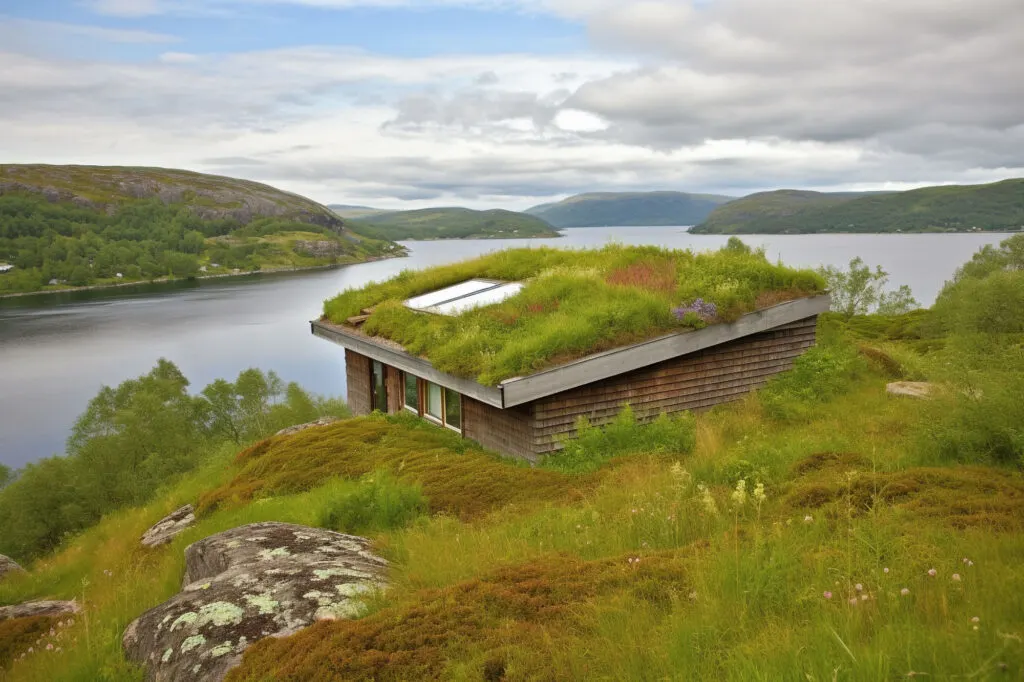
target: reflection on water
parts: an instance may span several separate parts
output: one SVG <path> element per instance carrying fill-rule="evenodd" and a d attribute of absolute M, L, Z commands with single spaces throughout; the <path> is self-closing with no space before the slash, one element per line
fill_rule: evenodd
<path fill-rule="evenodd" d="M 320 394 L 345 394 L 343 355 L 340 348 L 310 335 L 308 321 L 318 316 L 323 300 L 343 289 L 390 277 L 403 269 L 441 264 L 508 247 L 548 245 L 579 248 L 617 242 L 701 249 L 717 248 L 726 237 L 689 235 L 684 228 L 572 228 L 563 239 L 408 242 L 409 257 L 350 266 L 336 270 L 223 279 L 177 284 L 152 285 L 0 300 L 0 462 L 16 466 L 61 451 L 71 424 L 102 384 L 113 385 L 149 370 L 161 356 L 174 361 L 198 389 L 218 377 L 233 377 L 248 366 L 271 370 Z M 930 304 L 944 281 L 983 244 L 998 243 L 1004 235 L 958 234 L 950 235 L 821 235 L 744 237 L 748 244 L 765 247 L 769 256 L 795 266 L 844 265 L 855 255 L 890 272 L 892 285 L 909 284 L 920 301 Z"/>

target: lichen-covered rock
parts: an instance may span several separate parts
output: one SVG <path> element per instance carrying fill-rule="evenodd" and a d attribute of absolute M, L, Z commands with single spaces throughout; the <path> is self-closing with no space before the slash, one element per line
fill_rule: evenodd
<path fill-rule="evenodd" d="M 7 574 L 19 572 L 23 572 L 23 568 L 13 560 L 4 555 L 0 554 L 0 579 L 3 579 Z"/>
<path fill-rule="evenodd" d="M 905 381 L 901 382 L 895 382 L 887 384 L 886 389 L 887 393 L 891 395 L 910 397 L 920 399 L 929 399 L 933 397 L 936 390 L 936 386 L 928 382 L 912 382 Z"/>
<path fill-rule="evenodd" d="M 366 539 L 325 530 L 283 523 L 260 523 L 243 526 L 198 541 L 185 550 L 186 570 L 182 592 L 129 624 L 122 641 L 128 659 L 146 666 L 148 680 L 221 680 L 238 662 L 247 647 L 265 636 L 287 636 L 318 620 L 348 618 L 358 615 L 363 607 L 358 597 L 383 588 L 387 562 L 371 553 Z"/>
<path fill-rule="evenodd" d="M 312 428 L 326 426 L 338 421 L 338 418 L 334 417 L 322 417 L 312 422 L 288 427 L 279 431 L 274 435 L 279 436 L 290 435 Z"/>
<path fill-rule="evenodd" d="M 0 607 L 0 621 L 12 619 L 41 616 L 54 617 L 78 613 L 79 609 L 77 602 L 73 601 L 36 601 L 8 606 Z"/>
<path fill-rule="evenodd" d="M 154 547 L 168 543 L 177 535 L 192 525 L 196 519 L 193 505 L 189 504 L 182 507 L 165 517 L 144 533 L 141 539 L 141 544 L 146 547 Z"/>

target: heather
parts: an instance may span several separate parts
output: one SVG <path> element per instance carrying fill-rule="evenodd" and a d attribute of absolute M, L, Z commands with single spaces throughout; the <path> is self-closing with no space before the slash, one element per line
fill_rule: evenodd
<path fill-rule="evenodd" d="M 324 303 L 325 318 L 339 325 L 366 309 L 374 309 L 362 328 L 364 332 L 396 341 L 411 353 L 427 358 L 440 370 L 492 385 L 510 377 L 524 375 L 588 354 L 668 333 L 731 321 L 748 312 L 788 300 L 823 292 L 826 285 L 818 274 L 769 262 L 763 252 L 754 251 L 736 239 L 719 251 L 698 253 L 654 247 L 612 245 L 596 250 L 569 251 L 546 248 L 506 250 L 461 263 L 414 272 L 407 271 L 390 280 L 347 291 Z M 412 311 L 401 304 L 404 300 L 473 278 L 526 282 L 522 292 L 508 300 L 451 317 Z"/>

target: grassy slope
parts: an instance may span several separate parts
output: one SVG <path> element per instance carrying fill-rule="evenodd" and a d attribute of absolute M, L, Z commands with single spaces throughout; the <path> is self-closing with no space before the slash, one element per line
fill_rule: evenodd
<path fill-rule="evenodd" d="M 694 225 L 704 220 L 716 207 L 733 200 L 733 197 L 677 192 L 639 192 L 635 193 L 593 193 L 577 195 L 556 203 L 542 204 L 525 211 L 543 219 L 558 228 L 601 226 L 635 226 Z"/>
<path fill-rule="evenodd" d="M 530 215 L 503 210 L 478 211 L 464 208 L 433 208 L 419 210 L 386 212 L 361 216 L 349 224 L 355 231 L 380 239 L 401 240 L 414 239 L 558 237 L 558 233 L 545 221 Z"/>
<path fill-rule="evenodd" d="M 408 482 L 420 482 L 436 514 L 403 528 L 373 533 L 378 549 L 393 561 L 392 588 L 361 620 L 318 624 L 290 638 L 263 641 L 249 652 L 231 680 L 378 679 L 575 679 L 878 680 L 927 674 L 928 679 L 1019 679 L 1024 672 L 1024 534 L 1024 481 L 1016 471 L 984 466 L 925 466 L 915 453 L 913 429 L 930 415 L 924 402 L 886 398 L 884 372 L 869 368 L 797 420 L 774 420 L 756 397 L 697 416 L 697 447 L 689 454 L 666 452 L 617 461 L 594 474 L 576 477 L 514 466 L 478 452 L 448 433 L 400 419 L 363 418 L 259 445 L 232 461 L 226 456 L 173 488 L 151 506 L 114 515 L 32 569 L 32 574 L 0 584 L 0 604 L 42 596 L 84 598 L 86 614 L 56 639 L 63 652 L 37 651 L 7 670 L 9 680 L 139 680 L 142 674 L 123 663 L 119 641 L 126 622 L 179 590 L 183 550 L 190 541 L 241 523 L 270 519 L 314 524 L 333 491 L 330 475 L 355 476 L 383 465 Z M 167 547 L 145 552 L 136 543 L 142 531 L 169 510 L 202 499 L 201 522 Z M 735 508 L 730 494 L 739 478 L 764 481 L 767 500 Z M 706 484 L 718 510 L 711 513 L 696 484 Z"/>
<path fill-rule="evenodd" d="M 195 207 L 197 212 L 211 216 L 224 217 L 247 209 L 256 217 L 277 217 L 341 228 L 341 221 L 326 207 L 304 197 L 251 181 L 167 168 L 100 166 L 75 166 L 0 164 L 0 192 L 21 189 L 34 192 L 48 191 L 64 201 L 74 200 L 105 208 L 134 200 L 158 196 L 167 203 L 183 203 Z"/>
<path fill-rule="evenodd" d="M 366 333 L 392 339 L 412 353 L 422 355 L 444 371 L 492 385 L 511 376 L 520 376 L 601 350 L 620 346 L 672 331 L 705 326 L 709 322 L 727 321 L 760 307 L 823 291 L 824 283 L 816 273 L 769 263 L 762 255 L 725 250 L 701 254 L 650 247 L 612 246 L 597 250 L 571 251 L 544 248 L 508 250 L 452 265 L 405 273 L 388 281 L 345 292 L 325 303 L 325 317 L 339 324 L 367 307 L 377 307 L 363 327 Z M 499 304 L 474 309 L 457 316 L 428 315 L 410 310 L 401 304 L 405 299 L 458 283 L 473 277 L 515 281 L 529 280 L 519 294 Z M 692 316 L 677 319 L 671 311 L 681 304 L 688 305 L 699 297 L 717 305 L 717 315 L 708 321 Z"/>
<path fill-rule="evenodd" d="M 962 231 L 976 228 L 984 230 L 1012 230 L 1024 228 L 1024 180 L 1016 179 L 983 185 L 933 187 L 896 193 L 832 194 L 786 190 L 756 194 L 720 207 L 691 232 L 707 234 L 845 232 L 885 232 Z"/>

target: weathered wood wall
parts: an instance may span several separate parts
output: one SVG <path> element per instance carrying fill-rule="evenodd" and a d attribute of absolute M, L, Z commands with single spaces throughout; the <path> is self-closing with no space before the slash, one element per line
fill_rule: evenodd
<path fill-rule="evenodd" d="M 607 423 L 629 402 L 640 421 L 656 418 L 659 414 L 702 409 L 741 398 L 762 385 L 772 376 L 791 367 L 793 360 L 815 343 L 816 316 L 784 326 L 632 372 L 550 396 L 528 404 L 502 410 L 466 396 L 462 400 L 463 434 L 487 448 L 533 461 L 544 454 L 560 449 L 562 437 L 573 434 L 578 417 L 585 416 L 595 425 Z M 349 406 L 355 416 L 371 413 L 371 359 L 346 349 Z M 384 366 L 390 412 L 400 411 L 403 405 L 404 389 L 402 373 L 394 367 Z"/>
<path fill-rule="evenodd" d="M 462 405 L 463 435 L 490 449 L 507 454 L 525 458 L 532 461 L 537 458 L 533 450 L 533 417 L 531 404 L 502 410 L 463 395 Z"/>
<path fill-rule="evenodd" d="M 371 396 L 371 359 L 347 349 L 345 351 L 348 404 L 354 416 L 367 415 L 372 411 Z"/>
<path fill-rule="evenodd" d="M 531 404 L 533 411 L 532 452 L 538 455 L 560 449 L 559 436 L 572 433 L 579 416 L 585 416 L 595 425 L 606 423 L 628 402 L 640 420 L 654 419 L 662 412 L 671 413 L 687 410 L 695 410 L 738 399 L 767 382 L 770 377 L 791 367 L 794 359 L 815 343 L 816 316 L 646 368 L 631 373 L 593 383 L 539 400 Z"/>
<path fill-rule="evenodd" d="M 388 413 L 395 413 L 402 410 L 404 402 L 404 381 L 401 370 L 388 365 L 384 365 L 388 408 Z"/>

